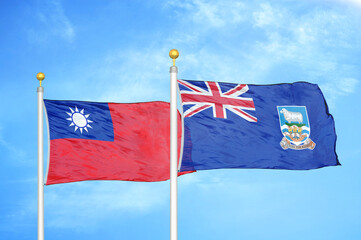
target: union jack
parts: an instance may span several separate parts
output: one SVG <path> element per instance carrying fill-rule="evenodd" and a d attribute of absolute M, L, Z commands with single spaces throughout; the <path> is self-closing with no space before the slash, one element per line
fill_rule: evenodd
<path fill-rule="evenodd" d="M 194 105 L 184 112 L 184 117 L 191 117 L 200 112 L 209 108 L 213 108 L 213 116 L 216 118 L 223 118 L 227 120 L 226 109 L 243 118 L 248 121 L 253 122 L 257 122 L 257 118 L 246 112 L 243 110 L 250 110 L 255 111 L 254 103 L 252 98 L 239 97 L 243 94 L 249 90 L 248 85 L 244 84 L 240 84 L 236 85 L 224 93 L 217 82 L 204 82 L 207 88 L 208 89 L 204 89 L 192 83 L 192 81 L 184 80 L 178 80 L 178 84 L 182 86 L 186 87 L 186 89 L 181 89 L 180 92 L 182 100 L 182 105 Z"/>

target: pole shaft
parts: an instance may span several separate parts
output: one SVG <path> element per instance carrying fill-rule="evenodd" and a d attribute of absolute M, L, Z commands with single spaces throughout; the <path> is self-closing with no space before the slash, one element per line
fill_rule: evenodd
<path fill-rule="evenodd" d="M 178 70 L 176 66 L 172 66 L 170 69 L 171 93 L 170 108 L 170 122 L 171 120 L 170 129 L 170 240 L 177 240 L 178 236 L 177 221 L 178 223 L 177 210 L 177 177 L 178 173 L 177 148 L 177 74 Z"/>
<path fill-rule="evenodd" d="M 44 240 L 44 197 L 43 168 L 44 158 L 43 143 L 44 145 L 43 136 L 43 94 L 44 90 L 41 86 L 37 88 L 38 98 L 38 240 Z"/>

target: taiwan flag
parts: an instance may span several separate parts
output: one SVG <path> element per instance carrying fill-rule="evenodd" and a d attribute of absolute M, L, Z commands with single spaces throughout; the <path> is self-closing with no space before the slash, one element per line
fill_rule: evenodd
<path fill-rule="evenodd" d="M 317 85 L 305 82 L 299 82 L 291 84 L 253 85 L 204 81 L 178 80 L 179 88 L 182 101 L 184 129 L 184 145 L 182 153 L 181 171 L 227 168 L 250 168 L 273 169 L 304 170 L 313 169 L 329 166 L 340 165 L 335 151 L 336 137 L 334 121 L 332 116 L 329 112 L 324 96 Z"/>
<path fill-rule="evenodd" d="M 44 100 L 47 116 L 49 129 L 50 147 L 46 185 L 87 180 L 109 180 L 142 181 L 147 182 L 169 180 L 170 170 L 170 103 L 162 102 L 130 103 L 131 104 L 75 101 Z M 181 133 L 180 115 L 178 121 L 178 145 L 180 147 Z"/>

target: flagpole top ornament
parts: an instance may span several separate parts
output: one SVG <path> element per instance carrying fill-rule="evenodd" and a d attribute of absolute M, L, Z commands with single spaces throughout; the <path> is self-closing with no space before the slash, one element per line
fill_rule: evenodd
<path fill-rule="evenodd" d="M 36 77 L 40 82 L 40 87 L 42 82 L 45 78 L 45 74 L 41 72 L 39 72 L 36 76 Z"/>
<path fill-rule="evenodd" d="M 170 49 L 169 55 L 171 59 L 172 57 L 173 61 L 173 66 L 175 66 L 175 59 L 178 58 L 179 54 L 178 50 L 174 49 L 172 49 L 171 51 Z"/>

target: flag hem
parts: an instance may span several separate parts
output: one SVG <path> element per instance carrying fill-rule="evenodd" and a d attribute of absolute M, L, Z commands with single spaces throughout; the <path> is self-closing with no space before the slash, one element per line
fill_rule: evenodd
<path fill-rule="evenodd" d="M 181 97 L 180 92 L 178 81 L 178 78 L 177 81 L 177 94 L 179 95 L 180 101 L 180 108 L 181 108 L 179 112 L 181 116 L 182 132 L 181 139 L 180 155 L 178 157 L 178 172 L 180 172 L 183 157 L 184 139 L 184 121 L 183 108 L 182 101 Z"/>
<path fill-rule="evenodd" d="M 44 100 L 43 101 L 43 105 L 46 119 L 47 127 L 47 139 L 48 145 L 47 162 L 47 166 L 45 180 L 44 185 L 47 185 L 49 171 L 50 161 L 50 135 L 49 124 L 47 111 L 46 106 Z"/>

